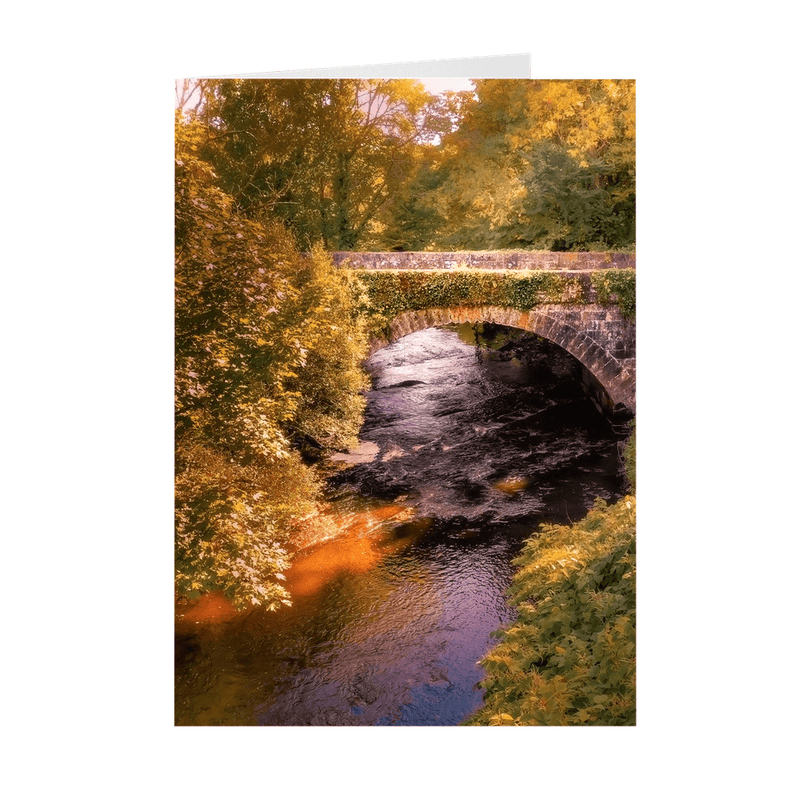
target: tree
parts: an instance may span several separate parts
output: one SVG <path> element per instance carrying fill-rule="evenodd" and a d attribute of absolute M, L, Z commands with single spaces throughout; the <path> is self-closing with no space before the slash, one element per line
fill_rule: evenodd
<path fill-rule="evenodd" d="M 498 632 L 499 643 L 480 662 L 485 671 L 483 707 L 466 722 L 470 725 L 574 725 L 627 726 L 636 724 L 636 552 L 635 529 L 636 498 L 629 495 L 610 507 L 600 497 L 584 519 L 570 526 L 545 524 L 526 541 L 522 553 L 512 562 L 517 569 L 508 592 L 511 605 L 517 608 L 516 620 L 505 630 Z"/>
<path fill-rule="evenodd" d="M 430 146 L 420 146 L 408 155 L 405 166 L 405 179 L 397 188 L 382 209 L 374 225 L 374 232 L 366 244 L 376 251 L 395 250 L 424 250 L 436 236 L 444 224 L 444 220 L 436 209 L 428 201 L 428 197 L 440 187 L 442 173 L 436 169 L 440 154 L 438 148 Z"/>
<path fill-rule="evenodd" d="M 475 97 L 466 102 L 458 129 L 442 139 L 443 155 L 437 187 L 423 200 L 447 222 L 436 238 L 435 245 L 446 248 L 598 249 L 633 246 L 635 231 L 635 90 L 633 81 L 562 81 L 478 80 Z"/>
<path fill-rule="evenodd" d="M 321 241 L 327 249 L 355 250 L 374 232 L 372 227 L 381 210 L 406 179 L 414 148 L 451 128 L 447 105 L 426 93 L 419 82 L 408 80 L 331 79 L 327 80 L 224 80 L 208 84 L 208 100 L 201 115 L 208 134 L 201 153 L 217 172 L 223 189 L 232 196 L 239 211 L 254 220 L 265 214 L 282 218 L 295 234 L 302 249 Z"/>
<path fill-rule="evenodd" d="M 190 596 L 221 589 L 239 605 L 265 604 L 274 609 L 290 598 L 281 583 L 288 560 L 291 535 L 315 516 L 319 485 L 291 443 L 297 431 L 339 447 L 352 443 L 360 425 L 366 379 L 358 368 L 366 346 L 347 276 L 334 270 L 329 258 L 319 249 L 304 257 L 281 222 L 248 220 L 237 213 L 233 199 L 219 188 L 214 170 L 198 155 L 208 133 L 199 122 L 185 123 L 179 113 L 176 125 L 176 291 L 175 296 L 176 420 L 176 587 L 179 594 Z"/>

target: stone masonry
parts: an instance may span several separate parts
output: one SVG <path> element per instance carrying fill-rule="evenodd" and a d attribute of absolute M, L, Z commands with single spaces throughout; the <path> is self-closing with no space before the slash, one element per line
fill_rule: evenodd
<path fill-rule="evenodd" d="M 624 269 L 635 269 L 635 255 L 623 253 L 506 251 L 477 251 L 473 252 L 332 252 L 332 259 L 337 266 L 348 266 L 353 269 L 416 270 L 468 269 L 517 270 L 593 270 L 609 268 Z"/>
<path fill-rule="evenodd" d="M 456 323 L 489 322 L 532 332 L 554 342 L 575 357 L 603 389 L 610 410 L 626 410 L 635 415 L 636 397 L 636 322 L 624 318 L 616 304 L 600 304 L 591 285 L 589 272 L 606 268 L 635 269 L 635 255 L 615 253 L 466 252 L 448 253 L 417 252 L 385 253 L 333 253 L 335 264 L 356 269 L 398 270 L 486 269 L 499 270 L 556 270 L 579 274 L 586 289 L 584 304 L 543 303 L 527 311 L 491 306 L 468 306 L 410 311 L 401 314 L 391 322 L 389 339 L 374 339 L 370 345 L 370 354 L 408 334 L 430 327 Z"/>

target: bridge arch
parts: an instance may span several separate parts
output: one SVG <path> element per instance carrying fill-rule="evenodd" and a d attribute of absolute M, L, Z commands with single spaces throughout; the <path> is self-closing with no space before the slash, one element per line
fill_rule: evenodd
<path fill-rule="evenodd" d="M 604 336 L 603 322 L 610 314 L 619 315 L 618 310 L 597 306 L 584 306 L 577 310 L 572 306 L 545 305 L 527 311 L 495 306 L 468 306 L 449 308 L 436 308 L 404 312 L 390 322 L 385 336 L 375 337 L 370 341 L 369 355 L 409 334 L 429 328 L 450 324 L 488 322 L 531 332 L 551 341 L 575 357 L 599 386 L 605 396 L 601 398 L 609 411 L 626 411 L 635 415 L 635 353 L 630 352 L 635 336 L 629 329 L 623 345 Z M 612 320 L 615 329 L 626 329 L 626 322 L 620 318 Z"/>

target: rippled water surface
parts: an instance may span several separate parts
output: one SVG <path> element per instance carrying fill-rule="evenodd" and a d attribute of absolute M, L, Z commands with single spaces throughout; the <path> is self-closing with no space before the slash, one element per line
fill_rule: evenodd
<path fill-rule="evenodd" d="M 206 622 L 178 621 L 176 643 L 176 724 L 190 725 L 456 725 L 480 706 L 482 672 L 475 662 L 492 646 L 491 632 L 512 620 L 504 597 L 522 541 L 543 521 L 567 522 L 581 517 L 598 496 L 612 501 L 622 494 L 616 434 L 581 389 L 577 364 L 565 353 L 529 337 L 526 345 L 506 341 L 504 330 L 494 330 L 493 349 L 473 347 L 468 327 L 457 330 L 431 329 L 410 335 L 374 355 L 369 365 L 374 380 L 364 423 L 362 457 L 330 479 L 329 493 L 345 531 L 341 537 L 301 552 L 287 578 L 295 605 L 276 613 L 255 610 Z"/>

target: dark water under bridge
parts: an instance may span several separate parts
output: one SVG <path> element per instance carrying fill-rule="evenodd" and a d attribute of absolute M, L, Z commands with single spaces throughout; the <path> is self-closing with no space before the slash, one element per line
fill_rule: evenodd
<path fill-rule="evenodd" d="M 607 410 L 635 414 L 636 398 L 636 329 L 631 297 L 623 297 L 619 287 L 627 287 L 630 295 L 635 284 L 635 255 L 626 253 L 497 251 L 468 252 L 336 252 L 331 255 L 336 265 L 358 271 L 367 281 L 378 310 L 385 303 L 386 325 L 371 339 L 371 353 L 404 336 L 426 328 L 452 324 L 487 322 L 525 330 L 554 342 L 583 364 L 587 386 Z M 424 284 L 446 271 L 448 281 L 468 284 L 471 275 L 479 288 L 464 296 L 442 302 L 432 293 L 424 294 Z M 498 302 L 497 297 L 520 296 L 509 292 L 499 295 L 495 290 L 505 278 L 516 285 L 537 279 L 548 288 L 527 301 Z M 381 275 L 400 281 L 399 286 L 413 286 L 420 289 L 405 309 L 396 302 L 397 289 L 392 303 L 388 302 L 389 293 L 381 285 Z M 411 282 L 409 273 L 428 273 L 421 281 Z M 492 291 L 480 288 L 491 285 Z"/>

